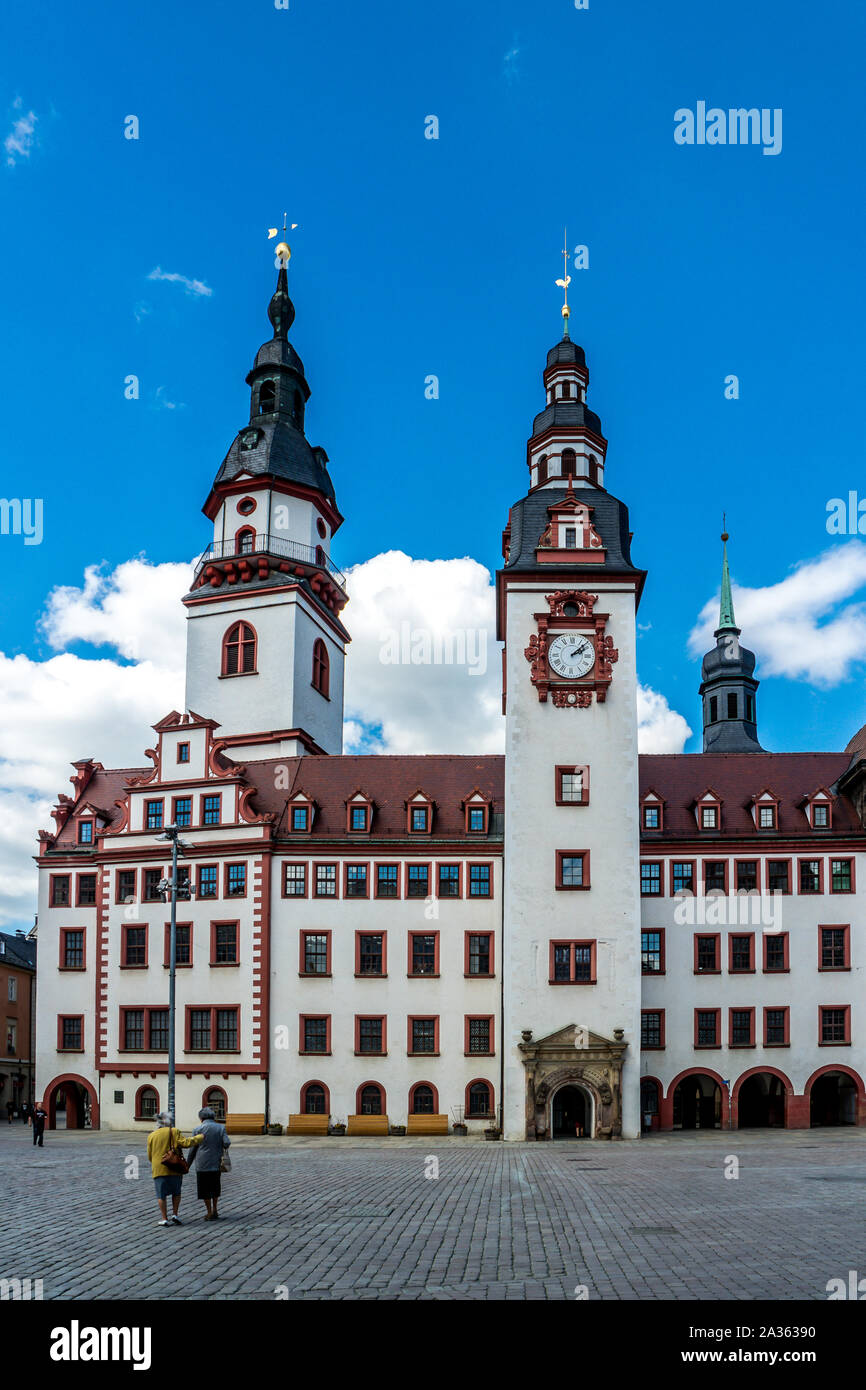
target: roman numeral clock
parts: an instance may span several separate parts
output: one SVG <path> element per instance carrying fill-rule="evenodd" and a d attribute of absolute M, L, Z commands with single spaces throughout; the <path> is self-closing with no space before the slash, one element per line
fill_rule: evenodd
<path fill-rule="evenodd" d="M 554 706 L 560 708 L 586 708 L 592 703 L 593 691 L 597 703 L 603 703 L 612 678 L 612 666 L 618 659 L 618 652 L 606 630 L 609 613 L 594 613 L 599 596 L 578 590 L 561 591 L 545 596 L 549 612 L 534 614 L 538 630 L 530 638 L 524 654 L 530 666 L 530 678 L 537 691 L 539 701 L 543 703 L 550 697 Z"/>

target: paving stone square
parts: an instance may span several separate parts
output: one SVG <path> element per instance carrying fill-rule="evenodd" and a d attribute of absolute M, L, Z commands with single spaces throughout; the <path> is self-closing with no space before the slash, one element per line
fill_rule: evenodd
<path fill-rule="evenodd" d="M 582 1141 L 514 1145 L 464 1139 L 234 1138 L 232 1173 L 224 1177 L 221 1220 L 205 1224 L 192 1173 L 185 1181 L 180 1227 L 160 1228 L 143 1133 L 47 1132 L 43 1149 L 34 1148 L 28 1128 L 0 1125 L 0 1177 L 4 1214 L 0 1234 L 0 1278 L 42 1279 L 44 1299 L 461 1300 L 826 1300 L 828 1280 L 866 1271 L 866 1131 L 855 1129 L 674 1134 L 621 1143 Z"/>

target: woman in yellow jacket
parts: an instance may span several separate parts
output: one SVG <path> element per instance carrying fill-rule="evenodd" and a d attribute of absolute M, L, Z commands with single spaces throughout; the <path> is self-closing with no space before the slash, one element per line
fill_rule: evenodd
<path fill-rule="evenodd" d="M 178 1214 L 181 1199 L 183 1175 L 166 1166 L 163 1160 L 169 1149 L 176 1147 L 188 1148 L 199 1144 L 204 1136 L 186 1136 L 173 1126 L 172 1117 L 168 1112 L 160 1112 L 157 1118 L 157 1127 L 148 1137 L 147 1153 L 151 1166 L 161 1218 L 158 1224 L 164 1227 L 171 1225 L 181 1225 Z M 172 1199 L 172 1215 L 169 1220 L 167 1213 L 167 1199 L 170 1195 Z"/>

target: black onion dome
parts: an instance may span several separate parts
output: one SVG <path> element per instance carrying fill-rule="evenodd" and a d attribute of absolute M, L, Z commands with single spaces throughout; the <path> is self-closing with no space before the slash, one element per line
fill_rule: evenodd
<path fill-rule="evenodd" d="M 560 342 L 550 349 L 547 355 L 547 368 L 562 364 L 578 365 L 585 368 L 585 353 L 581 346 L 564 337 Z"/>

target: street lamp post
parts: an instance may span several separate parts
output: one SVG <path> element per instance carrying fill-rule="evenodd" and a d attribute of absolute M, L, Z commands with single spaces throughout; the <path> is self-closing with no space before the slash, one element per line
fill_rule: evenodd
<path fill-rule="evenodd" d="M 159 887 L 163 892 L 170 891 L 169 995 L 168 1078 L 168 1096 L 167 1107 L 173 1122 L 175 1118 L 176 1024 L 176 957 L 177 935 L 176 908 L 178 896 L 178 857 L 190 848 L 180 838 L 180 830 L 176 825 L 165 827 L 164 833 L 156 838 L 170 841 L 172 845 L 172 867 L 170 880 L 161 880 Z M 190 894 L 188 889 L 181 894 L 185 900 Z"/>

